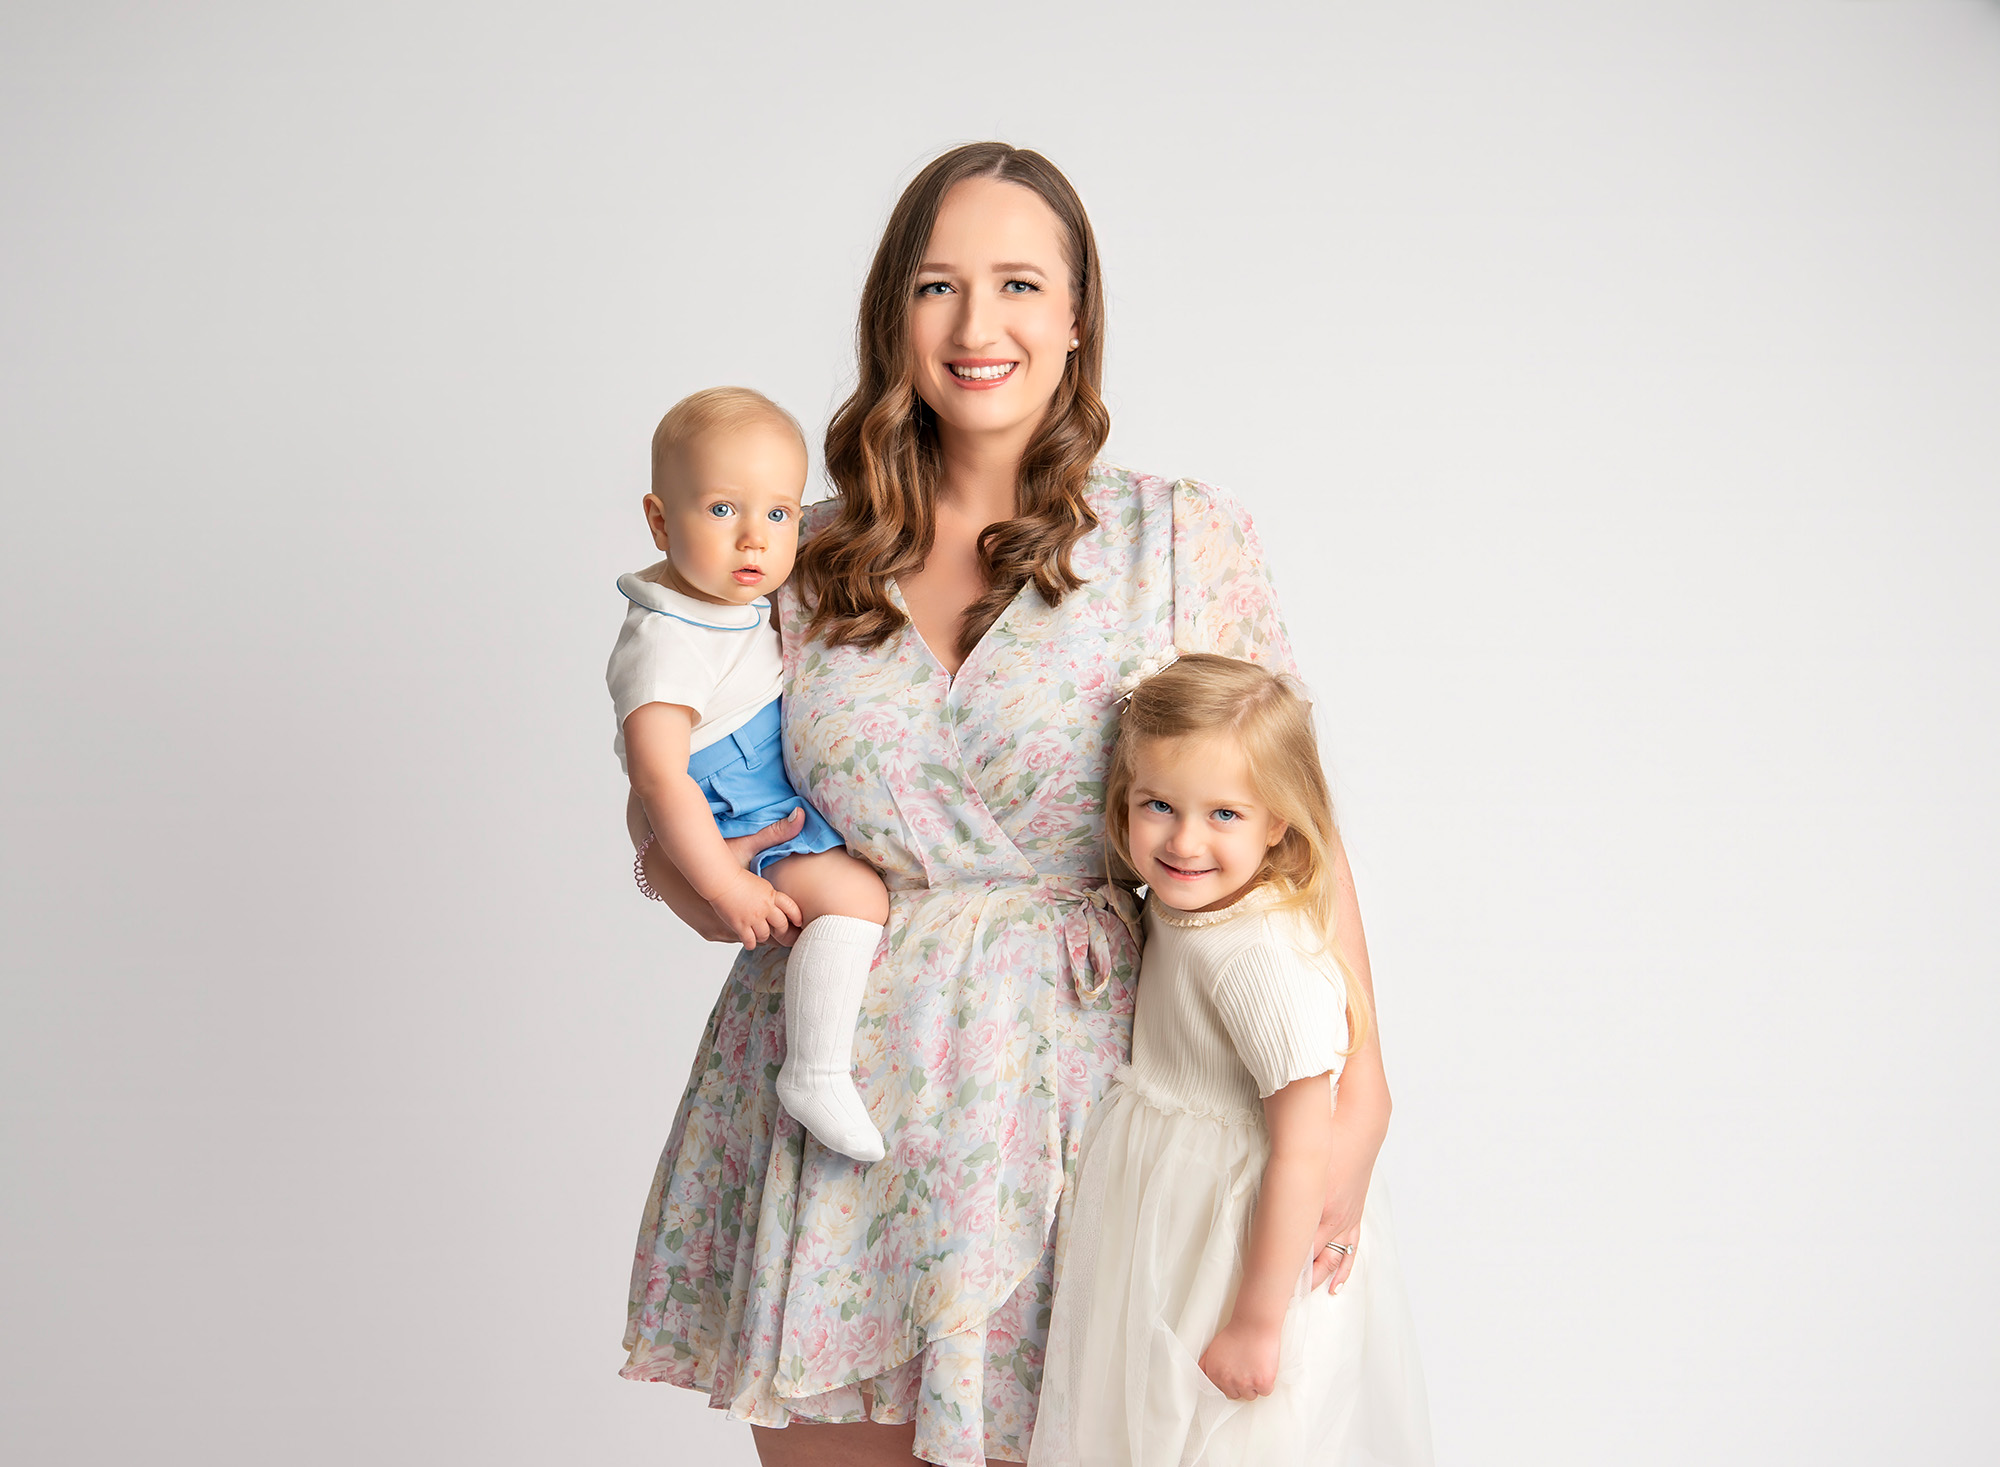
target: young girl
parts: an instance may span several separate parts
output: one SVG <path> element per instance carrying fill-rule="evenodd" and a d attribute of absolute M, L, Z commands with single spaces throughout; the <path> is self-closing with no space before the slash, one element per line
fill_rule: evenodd
<path fill-rule="evenodd" d="M 1370 1015 L 1364 992 L 1334 954 L 1333 817 L 1306 701 L 1292 680 L 1236 659 L 1188 654 L 1136 687 L 1123 712 L 1106 793 L 1107 842 L 1150 891 L 1131 1059 L 1096 1108 L 1084 1136 L 1054 1311 L 1031 1463 L 1129 1467 L 1400 1466 L 1431 1463 L 1427 1406 L 1380 1189 L 1365 1206 L 1351 1272 L 1337 1295 L 1311 1288 L 1312 1250 L 1331 1159 L 1334 1086 L 1346 1057 L 1365 1044 Z"/>

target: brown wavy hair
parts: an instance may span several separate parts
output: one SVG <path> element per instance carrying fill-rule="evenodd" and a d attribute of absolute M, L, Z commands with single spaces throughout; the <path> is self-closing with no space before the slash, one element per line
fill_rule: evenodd
<path fill-rule="evenodd" d="M 1030 579 L 1051 605 L 1083 583 L 1071 567 L 1071 549 L 1098 523 L 1084 496 L 1087 475 L 1109 432 L 1109 414 L 1101 396 L 1104 308 L 1098 253 L 1088 216 L 1069 181 L 1042 155 L 994 141 L 961 145 L 930 162 L 905 189 L 892 212 L 864 285 L 857 331 L 858 385 L 834 416 L 825 436 L 825 458 L 838 509 L 801 549 L 797 571 L 812 617 L 807 632 L 833 645 L 877 646 L 901 629 L 906 619 L 888 595 L 889 577 L 922 567 L 931 551 L 935 530 L 934 500 L 941 464 L 936 416 L 917 394 L 909 325 L 918 271 L 944 197 L 958 182 L 991 177 L 1029 188 L 1050 207 L 1062 232 L 1080 344 L 1070 355 L 1044 419 L 1024 452 L 1018 473 L 1018 517 L 986 527 L 977 548 L 989 589 L 965 611 L 957 650 L 964 656 Z"/>

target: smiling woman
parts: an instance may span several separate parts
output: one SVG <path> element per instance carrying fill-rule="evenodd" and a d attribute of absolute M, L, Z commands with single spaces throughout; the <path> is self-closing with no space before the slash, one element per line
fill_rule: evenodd
<path fill-rule="evenodd" d="M 630 1294 L 627 1377 L 690 1386 L 753 1426 L 766 1465 L 929 1461 L 959 1467 L 1027 1459 L 1034 1428 L 1067 1182 L 1088 1110 L 1129 1054 L 1138 948 L 1133 893 L 1107 878 L 1104 799 L 1118 683 L 1178 647 L 1290 668 L 1291 656 L 1249 521 L 1226 494 L 1097 462 L 1110 425 L 1099 391 L 1104 298 L 1091 226 L 1067 180 L 1040 155 L 986 142 L 949 152 L 922 171 L 896 205 L 863 289 L 857 388 L 828 428 L 826 458 L 836 497 L 806 510 L 798 577 L 777 592 L 785 669 L 783 751 L 796 786 L 888 884 L 890 916 L 854 1035 L 854 1077 L 889 1154 L 868 1167 L 827 1151 L 784 1116 L 771 1080 L 787 1053 L 784 950 L 765 945 L 739 959 L 713 1012 L 647 1204 Z M 1346 1065 L 1320 1240 L 1352 1242 L 1388 1114 L 1373 1035 Z M 699 932 L 727 936 L 656 856 L 646 876 Z M 1345 957 L 1366 981 L 1358 915 L 1338 849 Z"/>
<path fill-rule="evenodd" d="M 905 622 L 887 589 L 895 577 L 930 646 L 957 664 L 1028 579 L 1053 604 L 1078 586 L 1070 550 L 1096 523 L 1084 485 L 1111 426 L 1100 392 L 1104 320 L 1103 291 L 1095 238 L 1080 201 L 1060 172 L 1038 154 L 984 142 L 947 153 L 918 176 L 897 204 L 864 287 L 856 347 L 861 380 L 827 431 L 827 473 L 842 489 L 833 521 L 801 554 L 801 575 L 814 602 L 814 632 L 878 646 Z M 975 487 L 969 503 L 933 492 L 940 480 Z"/>

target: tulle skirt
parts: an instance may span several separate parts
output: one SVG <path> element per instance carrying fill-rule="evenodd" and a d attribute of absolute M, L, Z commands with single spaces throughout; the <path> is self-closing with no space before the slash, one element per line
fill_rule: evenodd
<path fill-rule="evenodd" d="M 1115 1077 L 1084 1138 L 1060 1270 L 1030 1464 L 1048 1467 L 1430 1467 L 1432 1457 L 1426 1398 L 1384 1190 L 1378 1181 L 1366 1199 L 1354 1269 L 1337 1296 L 1308 1289 L 1310 1270 L 1300 1277 L 1284 1327 L 1275 1393 L 1248 1403 L 1228 1400 L 1202 1373 L 1198 1361 L 1233 1304 L 1269 1142 L 1259 1116 L 1196 1114 L 1155 1104 L 1127 1068 Z"/>

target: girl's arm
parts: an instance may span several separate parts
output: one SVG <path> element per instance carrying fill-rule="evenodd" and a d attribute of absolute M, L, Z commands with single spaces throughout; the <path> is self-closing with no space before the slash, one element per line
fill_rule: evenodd
<path fill-rule="evenodd" d="M 1313 1283 L 1336 1291 L 1353 1267 L 1353 1253 L 1342 1254 L 1326 1251 L 1328 1242 L 1340 1242 L 1352 1249 L 1358 1242 L 1360 1219 L 1376 1158 L 1385 1137 L 1392 1106 L 1381 1055 L 1379 1023 L 1370 1023 L 1367 1041 L 1346 1063 L 1338 1083 L 1338 1104 L 1333 1117 L 1333 1158 L 1315 1243 Z M 1365 936 L 1354 883 L 1344 848 L 1335 844 L 1334 863 L 1338 908 L 1335 941 L 1341 958 L 1355 974 L 1373 1013 L 1375 1002 Z"/>
<path fill-rule="evenodd" d="M 1328 1169 L 1335 1152 L 1329 1076 L 1323 1074 L 1286 1084 L 1263 1102 L 1272 1151 L 1262 1176 L 1242 1278 L 1232 1313 L 1200 1359 L 1201 1370 L 1232 1400 L 1269 1395 L 1276 1381 L 1281 1333 L 1287 1306 L 1309 1257 L 1327 1188 Z"/>
<path fill-rule="evenodd" d="M 731 933 L 749 949 L 799 921 L 794 903 L 735 859 L 717 827 L 701 789 L 686 772 L 694 715 L 688 707 L 652 702 L 633 711 L 624 721 L 627 767 L 633 791 L 664 852 L 695 894 L 709 904 Z"/>

